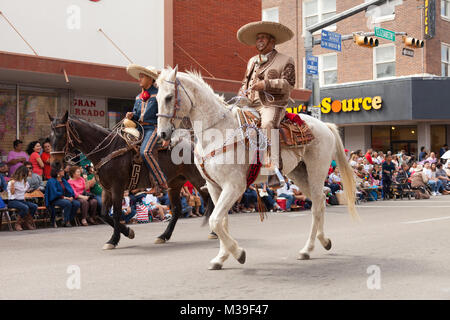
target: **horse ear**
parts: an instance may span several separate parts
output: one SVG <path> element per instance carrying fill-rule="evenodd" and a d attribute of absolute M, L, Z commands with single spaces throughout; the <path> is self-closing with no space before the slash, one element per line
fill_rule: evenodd
<path fill-rule="evenodd" d="M 52 116 L 51 116 L 49 112 L 47 112 L 49 118 L 52 123 L 54 119 Z"/>
<path fill-rule="evenodd" d="M 68 119 L 68 110 L 67 110 L 61 120 L 62 123 L 66 123 Z"/>
<path fill-rule="evenodd" d="M 175 81 L 178 70 L 178 65 L 176 65 L 176 66 L 172 71 L 170 74 L 169 78 L 169 82 L 170 81 L 174 82 Z"/>

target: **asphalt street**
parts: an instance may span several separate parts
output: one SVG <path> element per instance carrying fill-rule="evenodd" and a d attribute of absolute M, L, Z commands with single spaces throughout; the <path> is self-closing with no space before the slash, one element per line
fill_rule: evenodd
<path fill-rule="evenodd" d="M 302 261 L 296 259 L 308 236 L 311 222 L 311 211 L 284 213 L 269 213 L 267 220 L 261 223 L 257 213 L 230 215 L 230 232 L 247 252 L 247 261 L 243 266 L 230 256 L 220 271 L 208 271 L 209 261 L 218 253 L 218 240 L 207 240 L 208 227 L 200 227 L 201 218 L 181 219 L 169 243 L 159 245 L 153 244 L 154 238 L 164 230 L 165 222 L 133 225 L 136 235 L 134 240 L 123 237 L 116 250 L 102 251 L 102 245 L 110 238 L 112 229 L 105 225 L 72 228 L 40 229 L 33 231 L 14 232 L 0 231 L 0 268 L 2 275 L 0 282 L 0 299 L 275 299 L 450 299 L 450 196 L 441 196 L 426 200 L 405 200 L 368 202 L 357 207 L 362 221 L 353 222 L 344 206 L 326 207 L 325 235 L 331 238 L 333 246 L 328 252 L 318 242 L 310 260 Z"/>

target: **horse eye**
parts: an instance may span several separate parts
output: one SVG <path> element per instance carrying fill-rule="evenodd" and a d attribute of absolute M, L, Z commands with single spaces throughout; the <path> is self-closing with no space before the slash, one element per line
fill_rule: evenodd
<path fill-rule="evenodd" d="M 170 95 L 165 98 L 166 103 L 168 103 L 172 100 L 173 96 L 174 95 Z"/>

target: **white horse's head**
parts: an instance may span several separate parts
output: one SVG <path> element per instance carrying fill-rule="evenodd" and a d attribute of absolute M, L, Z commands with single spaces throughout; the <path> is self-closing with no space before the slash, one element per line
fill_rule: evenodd
<path fill-rule="evenodd" d="M 169 67 L 163 70 L 157 79 L 158 93 L 156 98 L 158 103 L 158 121 L 157 132 L 158 136 L 164 140 L 170 140 L 172 134 L 174 130 L 180 128 L 183 119 L 189 115 L 192 104 L 185 87 L 187 84 L 182 84 L 180 78 L 177 76 L 178 72 L 178 68 L 177 66 L 173 69 Z"/>

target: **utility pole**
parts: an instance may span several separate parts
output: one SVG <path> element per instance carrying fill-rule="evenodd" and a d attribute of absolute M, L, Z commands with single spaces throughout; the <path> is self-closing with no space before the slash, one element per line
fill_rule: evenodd
<path fill-rule="evenodd" d="M 389 0 L 372 0 L 365 3 L 361 4 L 345 11 L 337 14 L 331 17 L 306 28 L 305 33 L 304 42 L 305 54 L 305 58 L 310 55 L 312 55 L 314 45 L 317 44 L 314 40 L 313 33 L 326 27 L 336 23 L 354 15 L 360 12 L 364 11 L 371 6 L 383 4 Z M 313 75 L 306 73 L 305 78 L 305 88 L 314 91 L 309 101 L 309 106 L 316 105 L 320 104 L 320 86 L 317 79 L 313 79 Z"/>

